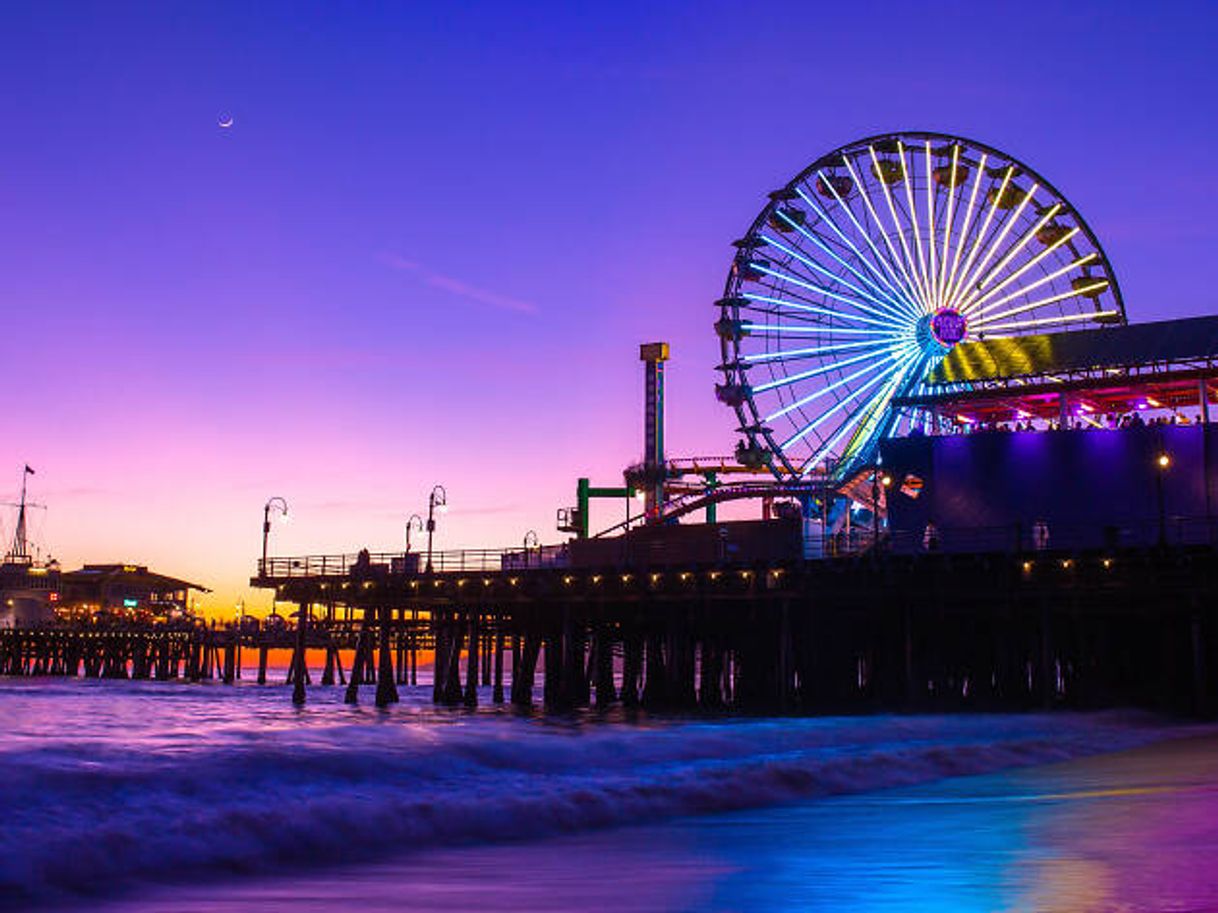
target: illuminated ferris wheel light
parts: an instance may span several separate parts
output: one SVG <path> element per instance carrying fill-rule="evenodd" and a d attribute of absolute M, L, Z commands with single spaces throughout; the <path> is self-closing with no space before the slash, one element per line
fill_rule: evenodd
<path fill-rule="evenodd" d="M 1034 170 L 1000 151 L 960 138 L 926 132 L 875 137 L 845 146 L 819 159 L 771 197 L 738 247 L 716 325 L 723 353 L 723 399 L 736 410 L 751 447 L 766 450 L 777 475 L 797 478 L 816 472 L 839 478 L 873 458 L 879 440 L 926 425 L 929 413 L 893 408 L 891 400 L 920 392 L 926 374 L 958 344 L 991 336 L 1074 329 L 1124 322 L 1124 309 L 1113 272 L 1095 236 L 1073 207 Z"/>

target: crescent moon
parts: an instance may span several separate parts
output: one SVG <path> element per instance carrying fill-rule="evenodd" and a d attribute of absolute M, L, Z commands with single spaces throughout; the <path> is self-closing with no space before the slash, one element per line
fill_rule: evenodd
<path fill-rule="evenodd" d="M 228 114 L 222 114 L 218 120 L 218 125 L 222 128 L 229 128 L 233 126 L 234 120 L 232 116 Z"/>

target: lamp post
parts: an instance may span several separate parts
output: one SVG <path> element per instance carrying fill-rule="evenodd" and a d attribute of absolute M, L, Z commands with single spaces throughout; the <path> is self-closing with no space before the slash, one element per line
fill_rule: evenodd
<path fill-rule="evenodd" d="M 873 475 L 872 483 L 873 511 L 873 551 L 878 554 L 880 538 L 879 502 L 882 488 L 885 497 L 893 479 L 885 473 L 881 473 L 877 467 Z"/>
<path fill-rule="evenodd" d="M 433 539 L 436 526 L 435 513 L 438 507 L 442 514 L 447 508 L 447 494 L 443 486 L 436 484 L 429 495 L 429 509 L 426 527 L 428 538 L 426 569 L 427 574 L 433 573 Z"/>
<path fill-rule="evenodd" d="M 1159 547 L 1166 547 L 1166 523 L 1165 500 L 1163 482 L 1164 475 L 1171 468 L 1171 456 L 1165 451 L 1161 451 L 1156 458 L 1156 464 L 1157 470 L 1155 475 L 1159 525 L 1158 538 Z"/>
<path fill-rule="evenodd" d="M 408 519 L 405 532 L 405 550 L 408 555 L 411 551 L 411 533 L 412 529 L 416 529 L 420 532 L 425 530 L 424 522 L 419 514 L 412 514 Z"/>
<path fill-rule="evenodd" d="M 262 558 L 259 569 L 259 576 L 263 578 L 267 576 L 266 569 L 268 541 L 271 528 L 271 510 L 278 510 L 285 522 L 288 516 L 288 505 L 285 499 L 275 495 L 267 501 L 264 507 L 264 515 L 262 545 Z"/>

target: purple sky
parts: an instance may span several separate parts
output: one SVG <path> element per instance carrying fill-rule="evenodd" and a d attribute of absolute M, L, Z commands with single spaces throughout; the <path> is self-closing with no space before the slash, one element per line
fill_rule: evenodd
<path fill-rule="evenodd" d="M 862 135 L 900 129 L 934 129 L 973 137 L 1022 158 L 1052 181 L 1090 221 L 1115 265 L 1132 321 L 1213 312 L 1211 207 L 1218 203 L 1218 94 L 1213 35 L 1218 14 L 1204 4 L 884 4 L 617 3 L 613 4 L 7 4 L 0 20 L 0 298 L 5 344 L 0 492 L 16 489 L 24 461 L 37 468 L 36 496 L 51 507 L 34 527 L 63 562 L 135 560 L 215 586 L 214 606 L 229 612 L 257 558 L 262 503 L 273 493 L 289 499 L 293 522 L 275 532 L 274 552 L 401 548 L 403 517 L 422 508 L 432 483 L 444 482 L 453 502 L 438 547 L 513 545 L 532 527 L 554 542 L 554 508 L 570 503 L 579 474 L 610 485 L 641 452 L 639 341 L 670 340 L 669 451 L 675 455 L 727 453 L 734 443 L 732 414 L 714 401 L 714 302 L 738 238 L 771 191 L 820 154 Z"/>

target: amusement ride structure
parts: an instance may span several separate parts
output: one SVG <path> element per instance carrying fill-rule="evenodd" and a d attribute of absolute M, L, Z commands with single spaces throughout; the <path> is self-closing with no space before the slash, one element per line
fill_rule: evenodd
<path fill-rule="evenodd" d="M 704 508 L 713 523 L 715 504 L 732 499 L 793 497 L 822 528 L 840 523 L 850 500 L 876 513 L 882 510 L 878 469 L 881 442 L 902 435 L 942 433 L 961 423 L 951 404 L 975 386 L 957 370 L 945 380 L 941 365 L 955 351 L 1017 338 L 1053 339 L 1062 334 L 1107 332 L 1127 322 L 1120 286 L 1098 239 L 1076 208 L 1048 181 L 1015 157 L 975 141 L 940 133 L 914 132 L 879 135 L 847 144 L 817 159 L 770 197 L 741 239 L 737 240 L 715 326 L 722 352 L 717 398 L 737 412 L 742 439 L 732 460 L 664 460 L 662 367 L 668 348 L 660 343 L 642 347 L 647 369 L 645 460 L 627 471 L 626 489 L 590 489 L 614 497 L 647 492 L 638 522 L 663 523 Z M 580 506 L 566 511 L 559 529 L 586 535 L 587 497 L 581 494 Z M 999 405 L 1003 417 L 1030 418 L 1033 412 Z M 630 517 L 600 535 L 630 528 Z M 726 483 L 722 476 L 740 474 L 746 479 Z M 990 370 L 990 385 L 1004 373 Z"/>
<path fill-rule="evenodd" d="M 1051 184 L 1022 162 L 991 147 L 941 133 L 905 133 L 871 137 L 828 152 L 775 193 L 736 246 L 716 328 L 722 343 L 724 383 L 717 388 L 719 398 L 735 409 L 748 442 L 747 459 L 770 467 L 778 478 L 804 479 L 819 472 L 838 482 L 875 458 L 879 440 L 917 428 L 930 431 L 936 415 L 922 408 L 893 408 L 894 399 L 922 392 L 925 378 L 954 347 L 965 341 L 1125 323 L 1125 312 L 1115 275 L 1098 241 L 1078 211 Z"/>

